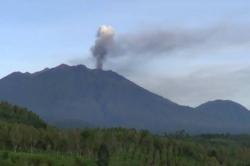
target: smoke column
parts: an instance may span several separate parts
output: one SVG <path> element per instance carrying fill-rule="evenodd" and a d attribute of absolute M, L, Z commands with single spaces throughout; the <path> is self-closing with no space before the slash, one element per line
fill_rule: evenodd
<path fill-rule="evenodd" d="M 111 26 L 103 25 L 99 27 L 97 33 L 95 43 L 91 48 L 92 55 L 96 60 L 96 68 L 102 70 L 103 68 L 103 64 L 108 56 L 113 59 L 126 56 L 127 60 L 128 60 L 134 64 L 138 65 L 137 60 L 150 60 L 155 57 L 166 56 L 174 56 L 177 52 L 181 52 L 186 55 L 193 55 L 193 52 L 198 51 L 205 51 L 207 55 L 208 51 L 211 51 L 226 48 L 230 48 L 238 46 L 246 45 L 250 43 L 250 35 L 248 32 L 248 27 L 221 26 L 219 25 L 207 28 L 195 29 L 187 29 L 179 28 L 171 29 L 167 28 L 163 29 L 158 29 L 135 31 L 131 33 L 116 35 L 113 28 Z"/>
<path fill-rule="evenodd" d="M 103 68 L 103 64 L 114 42 L 114 31 L 112 27 L 111 26 L 103 25 L 98 29 L 98 31 L 96 37 L 95 45 L 91 48 L 92 54 L 95 57 L 96 61 L 96 68 L 102 70 Z"/>

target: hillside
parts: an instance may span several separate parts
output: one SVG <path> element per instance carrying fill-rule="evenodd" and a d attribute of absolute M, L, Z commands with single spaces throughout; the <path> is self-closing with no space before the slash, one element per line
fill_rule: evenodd
<path fill-rule="evenodd" d="M 24 108 L 21 108 L 17 106 L 12 105 L 6 102 L 0 102 L 0 122 L 15 123 L 19 124 L 23 124 L 31 126 L 38 128 L 44 128 L 46 127 L 46 123 L 42 120 L 34 113 Z"/>
<path fill-rule="evenodd" d="M 179 105 L 167 99 L 157 95 L 139 86 L 120 75 L 112 71 L 105 71 L 93 69 L 89 69 L 83 65 L 71 66 L 63 64 L 51 69 L 47 69 L 34 73 L 24 73 L 16 72 L 9 75 L 0 80 L 0 99 L 26 107 L 36 113 L 48 122 L 55 125 L 65 127 L 121 127 L 143 129 L 147 129 L 156 132 L 173 132 L 184 129 L 190 132 L 199 133 L 204 132 L 228 132 L 237 133 L 250 132 L 250 112 L 240 105 L 232 102 L 222 101 L 222 105 L 217 101 L 213 101 L 202 105 L 196 108 Z"/>
<path fill-rule="evenodd" d="M 250 113 L 248 109 L 237 103 L 229 100 L 216 100 L 214 101 L 210 101 L 199 106 L 193 111 L 195 111 L 198 122 L 207 132 L 217 132 L 222 133 L 220 132 L 229 133 L 237 133 L 241 132 L 245 133 L 249 133 L 250 125 L 249 120 L 250 122 Z"/>

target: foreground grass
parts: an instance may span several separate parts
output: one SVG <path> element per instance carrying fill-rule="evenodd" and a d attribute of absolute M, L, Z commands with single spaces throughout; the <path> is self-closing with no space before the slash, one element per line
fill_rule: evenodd
<path fill-rule="evenodd" d="M 86 166 L 94 166 L 96 165 L 94 161 L 94 160 L 87 159 L 82 157 L 67 155 L 61 155 L 53 153 L 33 153 L 19 152 L 1 151 L 0 154 L 0 166 Z"/>

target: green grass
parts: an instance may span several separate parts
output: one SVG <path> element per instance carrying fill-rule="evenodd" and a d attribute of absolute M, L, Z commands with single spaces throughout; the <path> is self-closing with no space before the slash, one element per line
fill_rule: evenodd
<path fill-rule="evenodd" d="M 94 160 L 89 159 L 81 157 L 77 157 L 72 155 L 62 155 L 54 153 L 33 153 L 17 152 L 1 151 L 0 154 L 0 165 L 3 166 L 96 166 Z"/>

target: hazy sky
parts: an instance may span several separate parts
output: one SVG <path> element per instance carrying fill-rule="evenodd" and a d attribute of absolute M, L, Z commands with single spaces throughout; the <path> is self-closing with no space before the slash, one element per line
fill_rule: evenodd
<path fill-rule="evenodd" d="M 8 0 L 0 2 L 0 78 L 14 71 L 32 72 L 48 67 L 52 67 L 62 63 L 73 64 L 83 63 L 92 69 L 95 63 L 90 54 L 90 47 L 94 44 L 96 32 L 99 26 L 105 24 L 113 26 L 117 38 L 126 38 L 129 44 L 126 49 L 134 50 L 127 53 L 121 52 L 124 56 L 108 58 L 103 68 L 113 70 L 125 76 L 147 89 L 179 103 L 194 106 L 206 101 L 220 98 L 234 100 L 250 108 L 250 32 L 250 2 L 246 0 L 179 0 L 172 1 L 168 0 L 127 0 L 123 1 L 115 0 L 29 0 Z M 168 34 L 174 34 L 179 39 L 171 43 L 175 48 L 167 52 L 165 43 L 171 41 Z"/>

